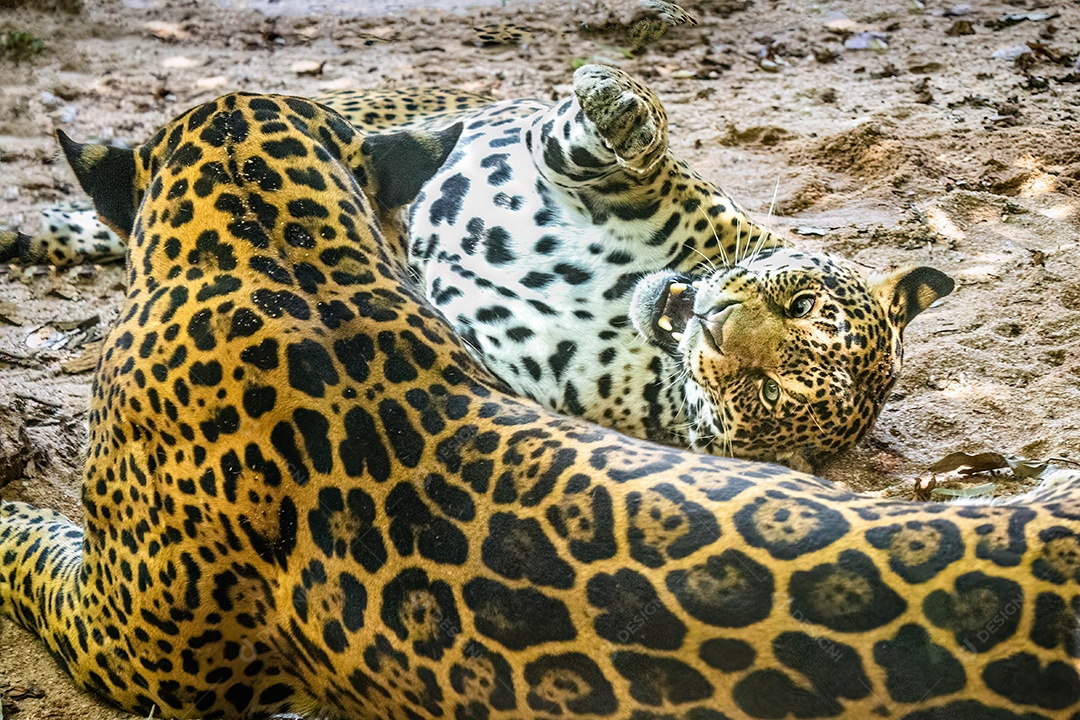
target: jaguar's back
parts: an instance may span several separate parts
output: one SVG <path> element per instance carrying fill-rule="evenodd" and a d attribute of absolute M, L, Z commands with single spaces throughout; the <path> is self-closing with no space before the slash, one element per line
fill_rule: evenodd
<path fill-rule="evenodd" d="M 855 497 L 782 467 L 688 454 L 623 436 L 510 397 L 473 359 L 409 277 L 394 208 L 408 201 L 453 145 L 458 131 L 361 138 L 333 112 L 296 98 L 235 94 L 185 113 L 134 153 L 65 142 L 65 151 L 104 218 L 117 228 L 132 227 L 129 292 L 95 377 L 82 529 L 52 513 L 13 502 L 0 507 L 0 605 L 34 631 L 78 681 L 131 711 L 168 717 L 236 717 L 288 711 L 321 717 L 470 718 L 552 717 L 685 718 L 879 717 L 984 719 L 1068 717 L 1080 711 L 1080 680 L 1076 672 L 1080 510 L 1075 476 L 1062 475 L 1021 508 L 920 505 Z"/>

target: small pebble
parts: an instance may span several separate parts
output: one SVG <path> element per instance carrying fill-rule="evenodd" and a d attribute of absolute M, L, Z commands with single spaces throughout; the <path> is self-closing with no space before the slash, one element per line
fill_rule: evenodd
<path fill-rule="evenodd" d="M 1011 62 L 1025 53 L 1030 52 L 1030 48 L 1026 45 L 1019 45 L 1000 49 L 992 53 L 992 58 L 1005 60 Z"/>
<path fill-rule="evenodd" d="M 218 88 L 224 86 L 229 82 L 227 77 L 222 75 L 214 76 L 201 78 L 195 82 L 196 87 L 202 90 L 206 90 Z"/>

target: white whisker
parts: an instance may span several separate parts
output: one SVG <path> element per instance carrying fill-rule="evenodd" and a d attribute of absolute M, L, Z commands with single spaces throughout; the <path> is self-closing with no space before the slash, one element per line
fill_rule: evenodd
<path fill-rule="evenodd" d="M 772 218 L 777 198 L 780 181 L 780 177 L 778 174 L 776 181 L 766 220 L 766 225 L 770 222 Z"/>
<path fill-rule="evenodd" d="M 722 263 L 724 267 L 731 267 L 732 263 L 728 258 L 726 250 L 722 238 L 718 232 L 712 219 L 699 205 L 697 209 L 708 222 L 714 238 L 716 240 Z M 716 269 L 710 258 L 709 263 L 711 268 Z M 703 257 L 707 257 L 702 252 L 698 251 Z"/>

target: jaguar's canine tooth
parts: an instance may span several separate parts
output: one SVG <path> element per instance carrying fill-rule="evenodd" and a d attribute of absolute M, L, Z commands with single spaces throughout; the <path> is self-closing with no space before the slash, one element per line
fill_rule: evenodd
<path fill-rule="evenodd" d="M 673 330 L 673 326 L 668 316 L 664 315 L 659 318 L 657 325 L 664 330 L 670 332 Z"/>
<path fill-rule="evenodd" d="M 681 342 L 683 338 L 683 333 L 676 331 L 671 333 L 671 338 L 677 342 Z"/>
<path fill-rule="evenodd" d="M 673 282 L 669 287 L 669 294 L 673 296 L 677 296 L 687 289 L 687 284 L 680 282 Z"/>
<path fill-rule="evenodd" d="M 702 283 L 703 282 L 699 280 L 697 281 L 692 282 L 692 285 L 695 290 L 699 290 L 701 287 Z"/>

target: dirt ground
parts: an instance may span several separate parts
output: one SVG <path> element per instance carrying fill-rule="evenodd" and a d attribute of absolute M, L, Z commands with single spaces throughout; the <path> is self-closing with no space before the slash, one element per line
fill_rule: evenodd
<path fill-rule="evenodd" d="M 328 88 L 444 85 L 504 98 L 565 96 L 574 63 L 593 60 L 618 64 L 656 89 L 670 112 L 672 146 L 754 212 L 804 245 L 844 255 L 873 271 L 904 263 L 932 264 L 957 279 L 957 291 L 909 327 L 905 373 L 876 428 L 859 449 L 826 470 L 827 477 L 864 492 L 926 498 L 931 465 L 949 453 L 989 451 L 1063 465 L 1080 459 L 1080 5 L 1069 0 L 972 3 L 856 0 L 811 4 L 795 0 L 689 0 L 683 4 L 702 22 L 674 29 L 642 54 L 630 58 L 622 31 L 607 25 L 628 18 L 634 0 L 540 3 L 505 0 L 466 10 L 467 2 L 331 2 L 318 5 L 290 0 L 85 1 L 77 15 L 56 10 L 79 0 L 46 0 L 46 9 L 0 9 L 0 37 L 7 38 L 0 64 L 0 221 L 37 230 L 35 207 L 80 196 L 73 177 L 56 153 L 50 133 L 58 126 L 76 138 L 135 144 L 187 107 L 233 89 L 309 95 Z M 78 516 L 78 472 L 96 343 L 116 314 L 124 290 L 120 265 L 61 271 L 0 266 L 0 484 L 4 498 L 28 500 Z M 0 690 L 7 719 L 123 717 L 73 688 L 30 634 L 0 620 Z M 528 26 L 534 37 L 524 45 L 477 47 L 471 28 L 479 23 L 510 21 Z M 14 62 L 10 31 L 28 32 L 44 41 L 47 53 Z M 994 484 L 996 494 L 1019 489 L 1007 472 L 948 484 Z"/>

